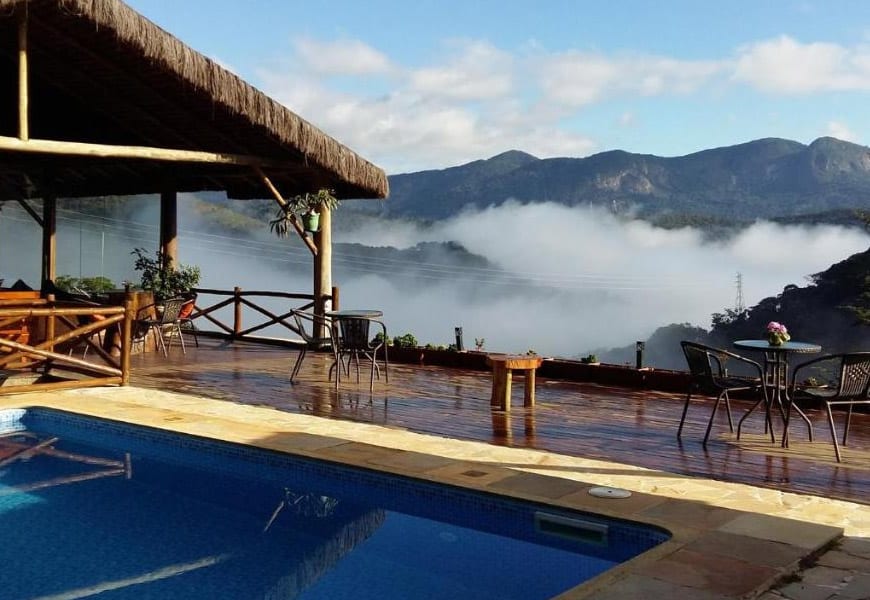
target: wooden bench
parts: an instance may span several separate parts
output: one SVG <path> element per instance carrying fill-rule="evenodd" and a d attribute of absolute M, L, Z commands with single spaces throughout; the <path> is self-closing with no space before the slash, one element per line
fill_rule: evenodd
<path fill-rule="evenodd" d="M 505 411 L 510 411 L 510 406 L 512 379 L 512 370 L 522 370 L 525 376 L 524 407 L 534 406 L 535 400 L 535 371 L 542 363 L 543 358 L 533 355 L 516 355 L 492 354 L 487 356 L 487 364 L 491 366 L 493 374 L 491 404 L 492 408 L 499 408 Z"/>

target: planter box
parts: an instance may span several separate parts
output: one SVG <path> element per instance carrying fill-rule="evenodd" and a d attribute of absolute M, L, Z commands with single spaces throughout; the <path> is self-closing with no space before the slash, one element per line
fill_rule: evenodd
<path fill-rule="evenodd" d="M 648 368 L 637 369 L 629 366 L 595 363 L 584 363 L 575 360 L 557 359 L 544 359 L 543 363 L 537 371 L 537 376 L 570 381 L 587 382 L 624 387 L 653 389 L 663 391 L 684 393 L 689 387 L 689 376 L 687 372 Z M 392 362 L 460 368 L 482 371 L 491 371 L 486 362 L 487 355 L 496 353 L 469 351 L 462 352 L 421 348 L 389 347 L 389 357 Z"/>

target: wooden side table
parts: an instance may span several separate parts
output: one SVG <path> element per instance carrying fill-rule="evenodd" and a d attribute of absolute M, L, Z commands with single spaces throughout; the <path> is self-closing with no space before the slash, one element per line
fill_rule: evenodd
<path fill-rule="evenodd" d="M 524 388 L 524 407 L 534 406 L 535 400 L 535 371 L 542 363 L 543 358 L 533 355 L 515 355 L 493 354 L 486 357 L 487 364 L 491 366 L 493 375 L 492 386 L 491 406 L 506 411 L 510 411 L 510 405 L 512 381 L 512 370 L 518 370 L 523 371 L 525 377 Z"/>

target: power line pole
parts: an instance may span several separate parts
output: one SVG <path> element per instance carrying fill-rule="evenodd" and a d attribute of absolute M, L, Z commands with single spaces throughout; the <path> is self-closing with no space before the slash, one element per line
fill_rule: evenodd
<path fill-rule="evenodd" d="M 735 312 L 738 314 L 742 314 L 746 310 L 743 293 L 743 285 L 742 274 L 738 272 L 736 276 L 736 287 Z"/>

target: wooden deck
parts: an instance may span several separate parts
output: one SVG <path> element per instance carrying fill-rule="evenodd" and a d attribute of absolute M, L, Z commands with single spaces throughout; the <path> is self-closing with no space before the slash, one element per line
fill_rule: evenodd
<path fill-rule="evenodd" d="M 741 441 L 729 433 L 724 411 L 718 417 L 706 451 L 701 443 L 712 402 L 699 400 L 691 405 L 681 443 L 675 436 L 683 399 L 682 395 L 537 378 L 536 407 L 522 407 L 522 386 L 515 393 L 510 413 L 490 410 L 491 382 L 489 373 L 412 365 L 390 365 L 390 383 L 377 382 L 371 394 L 365 372 L 360 382 L 343 380 L 338 393 L 326 379 L 331 355 L 309 353 L 295 384 L 287 380 L 296 355 L 295 350 L 244 343 L 228 344 L 202 339 L 200 348 L 193 348 L 192 340 L 185 356 L 176 345 L 167 360 L 160 353 L 133 357 L 132 385 L 196 394 L 208 397 L 331 418 L 378 424 L 423 433 L 517 447 L 526 447 L 759 486 L 867 503 L 870 496 L 870 415 L 855 415 L 843 464 L 836 463 L 828 429 L 822 414 L 811 412 L 817 441 L 808 443 L 805 426 L 793 425 L 790 448 L 783 449 L 763 435 L 761 411 L 748 418 Z M 732 401 L 736 420 L 747 409 L 746 402 Z"/>

